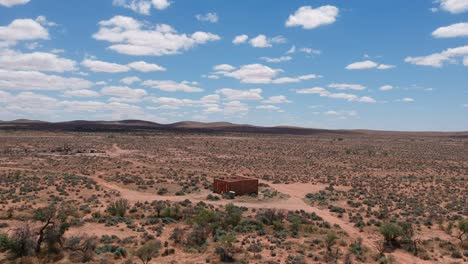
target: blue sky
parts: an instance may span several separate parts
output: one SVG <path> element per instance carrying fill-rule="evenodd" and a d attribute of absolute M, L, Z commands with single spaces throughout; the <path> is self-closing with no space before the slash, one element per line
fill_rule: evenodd
<path fill-rule="evenodd" d="M 22 118 L 56 121 L 81 119 L 96 120 L 142 119 L 165 123 L 189 120 L 208 122 L 225 121 L 269 126 L 284 125 L 337 129 L 430 130 L 452 131 L 468 129 L 468 0 L 413 1 L 401 0 L 382 1 L 368 0 L 329 1 L 217 0 L 102 0 L 98 1 L 28 0 L 0 0 L 0 121 Z"/>

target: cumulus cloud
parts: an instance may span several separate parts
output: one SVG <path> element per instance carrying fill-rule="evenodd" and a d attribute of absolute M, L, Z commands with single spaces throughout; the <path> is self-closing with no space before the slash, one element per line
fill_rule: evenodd
<path fill-rule="evenodd" d="M 121 82 L 127 85 L 130 85 L 136 82 L 140 82 L 141 80 L 140 78 L 135 76 L 130 76 L 132 77 L 127 77 L 120 80 L 120 82 Z"/>
<path fill-rule="evenodd" d="M 441 27 L 432 32 L 432 36 L 436 38 L 446 38 L 463 37 L 467 37 L 468 35 L 468 23 L 457 23 L 445 27 Z"/>
<path fill-rule="evenodd" d="M 62 94 L 66 97 L 80 97 L 85 98 L 94 97 L 98 97 L 101 95 L 97 92 L 92 90 L 82 89 L 84 90 L 78 90 L 66 91 Z"/>
<path fill-rule="evenodd" d="M 184 107 L 188 107 L 203 108 L 203 113 L 210 114 L 219 112 L 223 112 L 223 107 L 219 104 L 220 97 L 217 93 L 204 96 L 198 100 L 187 99 L 183 99 L 167 97 L 148 97 L 147 99 L 152 102 L 158 105 L 157 107 L 149 106 L 148 108 L 152 110 L 176 110 Z"/>
<path fill-rule="evenodd" d="M 278 63 L 292 60 L 292 57 L 290 56 L 280 56 L 282 57 L 275 58 L 265 57 L 261 57 L 261 59 L 267 62 L 272 63 Z"/>
<path fill-rule="evenodd" d="M 0 26 L 0 40 L 4 41 L 9 44 L 14 45 L 18 41 L 32 40 L 47 39 L 49 38 L 48 30 L 35 20 L 31 19 L 16 19 L 6 26 Z"/>
<path fill-rule="evenodd" d="M 42 16 L 38 16 L 35 20 L 35 21 L 44 26 L 50 27 L 57 26 L 58 26 L 58 24 L 54 22 L 48 20 L 46 17 L 41 15 Z"/>
<path fill-rule="evenodd" d="M 468 11 L 468 1 L 466 0 L 439 0 L 440 4 L 440 8 L 451 13 L 458 14 L 458 13 L 462 13 Z"/>
<path fill-rule="evenodd" d="M 333 83 L 328 86 L 328 87 L 340 90 L 359 90 L 357 91 L 365 90 L 366 88 L 365 86 L 357 84 L 353 84 L 339 83 Z"/>
<path fill-rule="evenodd" d="M 38 117 L 51 116 L 54 112 L 57 107 L 58 100 L 54 98 L 47 96 L 31 92 L 22 92 L 16 95 L 4 92 L 0 92 L 1 97 L 0 102 L 0 106 L 3 102 L 4 106 L 0 107 L 0 115 L 2 118 L 6 117 L 11 119 L 16 118 L 31 118 Z"/>
<path fill-rule="evenodd" d="M 89 59 L 84 59 L 81 64 L 89 69 L 94 72 L 116 73 L 128 72 L 130 69 L 130 67 L 126 65 L 122 65 L 120 64 L 101 61 L 97 60 Z"/>
<path fill-rule="evenodd" d="M 196 19 L 199 21 L 205 22 L 216 23 L 219 21 L 219 16 L 215 13 L 210 12 L 206 14 L 198 14 L 196 15 Z"/>
<path fill-rule="evenodd" d="M 233 101 L 254 100 L 260 100 L 264 98 L 261 96 L 262 90 L 262 89 L 257 88 L 259 89 L 242 90 L 238 90 L 226 88 L 222 89 L 220 89 L 215 92 L 222 95 L 228 100 Z"/>
<path fill-rule="evenodd" d="M 23 53 L 11 50 L 0 51 L 0 69 L 33 71 L 56 72 L 60 72 L 73 71 L 77 70 L 75 61 L 63 58 L 58 57 L 56 54 L 40 52 L 28 53 Z"/>
<path fill-rule="evenodd" d="M 316 94 L 322 97 L 326 97 L 334 99 L 343 99 L 352 102 L 373 103 L 377 102 L 376 101 L 376 100 L 370 97 L 366 96 L 360 97 L 356 95 L 347 93 L 332 93 L 321 87 L 312 87 L 314 88 L 309 88 L 296 90 L 296 93 L 301 94 Z"/>
<path fill-rule="evenodd" d="M 285 38 L 281 36 L 277 36 L 272 38 L 268 38 L 268 37 L 262 34 L 259 35 L 251 39 L 249 42 L 252 47 L 259 48 L 268 48 L 273 46 L 273 44 L 280 43 L 285 43 L 286 41 L 286 39 Z"/>
<path fill-rule="evenodd" d="M 249 109 L 249 107 L 245 104 L 239 101 L 233 101 L 225 103 L 224 102 L 224 106 L 223 111 L 225 115 L 235 115 L 242 116 L 248 113 Z"/>
<path fill-rule="evenodd" d="M 381 86 L 379 89 L 379 90 L 384 91 L 388 91 L 393 90 L 393 86 L 389 85 L 383 85 L 385 86 Z"/>
<path fill-rule="evenodd" d="M 323 113 L 323 114 L 327 116 L 331 116 L 336 117 L 341 119 L 345 119 L 349 117 L 357 117 L 358 115 L 358 113 L 357 112 L 353 110 L 349 111 L 342 111 L 330 110 Z"/>
<path fill-rule="evenodd" d="M 117 73 L 127 72 L 133 69 L 142 72 L 165 71 L 167 70 L 165 68 L 156 64 L 152 64 L 142 61 L 133 62 L 126 65 L 96 60 L 94 59 L 84 59 L 81 64 L 89 69 L 94 72 Z"/>
<path fill-rule="evenodd" d="M 468 55 L 468 46 L 461 46 L 456 48 L 450 48 L 439 53 L 434 53 L 426 56 L 414 57 L 406 57 L 405 62 L 417 65 L 423 66 L 438 67 L 442 67 L 446 62 L 452 63 L 456 63 L 458 58 L 461 58 Z"/>
<path fill-rule="evenodd" d="M 256 106 L 256 110 L 257 109 L 272 111 L 281 111 L 281 108 L 277 106 L 273 105 L 258 105 L 260 106 Z"/>
<path fill-rule="evenodd" d="M 171 5 L 171 2 L 167 0 L 152 0 L 152 2 L 155 8 L 159 10 L 163 10 L 167 8 Z"/>
<path fill-rule="evenodd" d="M 284 71 L 280 69 L 274 69 L 264 65 L 260 64 L 247 64 L 249 65 L 244 65 L 239 68 L 235 68 L 222 70 L 214 73 L 214 74 L 234 78 L 239 80 L 243 83 L 266 84 L 277 84 L 294 83 L 317 78 L 322 77 L 314 74 L 305 75 L 294 77 L 285 77 L 277 78 L 279 74 Z"/>
<path fill-rule="evenodd" d="M 22 5 L 26 4 L 30 2 L 30 0 L 0 0 L 0 5 L 8 7 L 11 7 L 17 5 Z"/>
<path fill-rule="evenodd" d="M 337 18 L 339 14 L 339 10 L 337 7 L 329 5 L 314 8 L 310 6 L 304 6 L 299 8 L 294 14 L 290 15 L 286 22 L 286 26 L 289 27 L 301 26 L 305 29 L 313 29 L 318 27 L 335 23 Z"/>
<path fill-rule="evenodd" d="M 133 89 L 126 86 L 106 86 L 108 87 L 104 87 L 101 91 L 101 94 L 110 96 L 114 96 L 109 100 L 115 102 L 120 102 L 133 103 L 141 101 L 142 97 L 148 94 L 147 93 L 146 91 L 142 89 Z"/>
<path fill-rule="evenodd" d="M 185 81 L 179 83 L 174 81 L 168 80 L 149 80 L 143 82 L 143 85 L 163 91 L 168 92 L 178 92 L 178 91 L 191 93 L 196 92 L 201 92 L 204 90 L 194 85 L 196 84 Z"/>
<path fill-rule="evenodd" d="M 7 90 L 63 90 L 86 89 L 92 87 L 94 84 L 90 81 L 79 78 L 68 78 L 55 75 L 49 75 L 36 71 L 16 71 L 4 70 L 0 69 L 0 88 Z"/>
<path fill-rule="evenodd" d="M 412 98 L 407 98 L 409 97 L 401 99 L 402 102 L 410 103 L 416 101 Z"/>
<path fill-rule="evenodd" d="M 159 10 L 163 10 L 169 7 L 170 6 L 170 2 L 166 0 L 117 0 L 113 0 L 113 5 L 123 7 L 131 10 L 137 13 L 144 15 L 150 15 L 151 8 L 154 7 L 154 8 Z"/>
<path fill-rule="evenodd" d="M 247 42 L 248 38 L 249 38 L 248 35 L 242 34 L 244 35 L 239 35 L 234 38 L 232 42 L 237 45 L 239 44 L 243 44 L 243 43 Z"/>
<path fill-rule="evenodd" d="M 365 60 L 367 61 L 361 61 L 350 64 L 346 66 L 346 69 L 351 70 L 356 70 L 373 69 L 373 68 L 381 70 L 385 70 L 395 68 L 395 66 L 394 65 L 380 64 L 370 60 Z"/>
<path fill-rule="evenodd" d="M 227 64 L 219 64 L 221 65 L 217 65 L 212 68 L 216 71 L 225 71 L 227 72 L 232 71 L 236 69 L 234 66 Z"/>
<path fill-rule="evenodd" d="M 263 103 L 272 104 L 277 104 L 288 103 L 292 103 L 284 95 L 281 95 L 277 96 L 272 96 L 267 99 L 262 101 Z"/>
<path fill-rule="evenodd" d="M 143 61 L 138 61 L 136 62 L 135 62 L 128 64 L 128 66 L 138 71 L 143 72 L 166 71 L 166 70 L 167 69 L 159 65 L 155 64 L 148 63 Z"/>
<path fill-rule="evenodd" d="M 94 39 L 105 41 L 112 43 L 108 48 L 121 54 L 134 55 L 146 55 L 159 56 L 177 54 L 190 49 L 198 45 L 205 44 L 209 42 L 216 41 L 220 39 L 218 35 L 206 32 L 199 31 L 188 35 L 179 33 L 169 25 L 161 24 L 154 26 L 147 25 L 130 17 L 120 16 L 116 16 L 111 19 L 99 22 L 100 28 L 98 32 L 93 35 Z"/>

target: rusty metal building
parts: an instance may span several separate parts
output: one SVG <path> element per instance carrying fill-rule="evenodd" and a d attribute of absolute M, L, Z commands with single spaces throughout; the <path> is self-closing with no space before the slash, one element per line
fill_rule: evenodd
<path fill-rule="evenodd" d="M 233 192 L 237 195 L 258 194 L 258 187 L 259 183 L 258 179 L 254 179 L 245 177 L 239 177 L 234 177 L 216 178 L 214 179 L 213 190 L 215 193 L 222 194 L 226 193 Z"/>

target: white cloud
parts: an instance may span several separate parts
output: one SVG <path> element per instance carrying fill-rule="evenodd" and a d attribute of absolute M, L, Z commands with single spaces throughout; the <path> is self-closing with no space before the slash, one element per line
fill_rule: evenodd
<path fill-rule="evenodd" d="M 468 1 L 466 0 L 439 0 L 441 9 L 442 9 L 451 13 L 458 14 L 458 13 L 462 13 L 468 11 Z"/>
<path fill-rule="evenodd" d="M 164 67 L 154 64 L 152 64 L 142 61 L 133 62 L 126 65 L 96 60 L 94 59 L 84 59 L 81 64 L 89 69 L 94 72 L 118 73 L 127 72 L 133 69 L 142 72 L 163 71 L 167 71 Z"/>
<path fill-rule="evenodd" d="M 101 94 L 111 96 L 115 96 L 110 99 L 110 101 L 117 102 L 137 102 L 141 101 L 142 97 L 148 94 L 147 93 L 146 91 L 142 89 L 134 89 L 124 86 L 106 86 L 108 87 L 104 87 L 101 91 Z"/>
<path fill-rule="evenodd" d="M 166 0 L 152 0 L 154 1 L 148 0 L 113 0 L 113 5 L 116 6 L 120 6 L 125 8 L 130 9 L 135 12 L 144 15 L 150 15 L 151 7 L 153 7 L 159 10 L 161 10 L 165 9 L 170 6 L 170 2 Z"/>
<path fill-rule="evenodd" d="M 121 82 L 127 85 L 130 85 L 136 82 L 140 82 L 142 80 L 138 77 L 134 76 L 130 77 L 127 77 L 120 80 L 120 82 Z"/>
<path fill-rule="evenodd" d="M 332 24 L 336 21 L 336 19 L 339 14 L 339 10 L 336 6 L 327 5 L 326 6 L 322 6 L 314 9 L 310 6 L 304 6 L 298 9 L 294 14 L 290 15 L 286 23 L 287 27 L 301 26 L 305 29 L 313 29 L 322 26 Z"/>
<path fill-rule="evenodd" d="M 380 64 L 370 60 L 365 60 L 367 61 L 362 61 L 353 63 L 346 66 L 346 69 L 351 70 L 358 70 L 371 69 L 375 68 L 381 70 L 385 70 L 395 68 L 395 66 L 394 65 Z"/>
<path fill-rule="evenodd" d="M 63 90 L 86 89 L 92 87 L 93 83 L 89 81 L 83 79 L 77 78 L 67 78 L 59 76 L 53 75 L 49 75 L 36 71 L 17 71 L 1 70 L 0 68 L 0 85 L 1 89 L 12 90 Z"/>
<path fill-rule="evenodd" d="M 362 61 L 353 63 L 348 65 L 346 68 L 346 69 L 350 70 L 354 70 L 369 69 L 378 67 L 378 64 L 372 61 L 368 60 L 364 61 Z"/>
<path fill-rule="evenodd" d="M 457 58 L 465 56 L 468 56 L 468 46 L 461 46 L 456 48 L 450 48 L 439 53 L 434 53 L 426 56 L 414 57 L 409 57 L 405 58 L 405 62 L 413 64 L 422 66 L 441 67 L 447 62 L 451 63 L 455 63 Z"/>
<path fill-rule="evenodd" d="M 158 81 L 160 80 L 149 80 L 143 82 L 143 85 L 158 89 L 162 91 L 171 92 L 175 92 L 179 91 L 191 93 L 194 92 L 201 92 L 204 90 L 200 88 L 193 85 L 193 83 L 188 82 L 184 81 L 179 83 L 174 81 L 168 80 Z"/>
<path fill-rule="evenodd" d="M 85 98 L 94 97 L 98 97 L 101 95 L 97 92 L 92 90 L 82 89 L 84 90 L 76 90 L 70 91 L 66 91 L 62 94 L 66 97 L 87 97 Z"/>
<path fill-rule="evenodd" d="M 261 59 L 267 62 L 272 63 L 278 63 L 292 60 L 292 57 L 290 56 L 282 56 L 278 58 L 262 57 L 261 58 Z"/>
<path fill-rule="evenodd" d="M 63 58 L 58 57 L 56 54 L 40 52 L 28 53 L 23 53 L 15 51 L 9 50 L 4 51 L 0 51 L 0 69 L 17 70 L 26 70 L 52 72 L 58 72 L 73 71 L 77 70 L 75 61 Z"/>
<path fill-rule="evenodd" d="M 302 48 L 298 51 L 308 54 L 313 54 L 317 55 L 322 53 L 320 52 L 322 51 L 314 49 L 310 48 Z"/>
<path fill-rule="evenodd" d="M 280 69 L 273 69 L 267 66 L 260 64 L 249 64 L 241 66 L 239 69 L 226 70 L 215 72 L 215 74 L 233 78 L 240 80 L 243 83 L 268 84 L 272 83 L 273 84 L 296 83 L 304 80 L 308 80 L 322 77 L 314 74 L 305 75 L 296 77 L 288 77 L 276 78 L 278 74 L 282 73 L 284 71 Z"/>
<path fill-rule="evenodd" d="M 360 102 L 367 103 L 376 103 L 376 100 L 371 97 L 367 96 L 364 96 L 360 98 L 359 99 L 358 101 Z"/>
<path fill-rule="evenodd" d="M 317 55 L 323 53 L 319 50 L 314 49 L 310 48 L 306 48 L 308 47 L 297 49 L 295 45 L 294 45 L 285 53 L 288 54 L 292 54 L 298 52 L 307 53 L 305 54 L 312 55 Z"/>
<path fill-rule="evenodd" d="M 239 35 L 234 38 L 232 42 L 234 43 L 232 44 L 236 44 L 236 45 L 244 43 L 248 40 L 248 35 L 244 35 L 246 34 L 242 35 Z"/>
<path fill-rule="evenodd" d="M 383 85 L 385 86 L 381 86 L 379 89 L 379 90 L 384 91 L 388 91 L 393 90 L 393 86 L 389 85 Z"/>
<path fill-rule="evenodd" d="M 333 88 L 340 90 L 365 90 L 366 88 L 365 86 L 357 84 L 353 84 L 339 83 L 333 83 L 328 86 L 328 87 Z"/>
<path fill-rule="evenodd" d="M 408 103 L 416 101 L 412 98 L 404 98 L 400 100 L 403 102 L 407 102 Z"/>
<path fill-rule="evenodd" d="M 296 93 L 301 94 L 317 94 L 322 97 L 326 97 L 334 99 L 343 99 L 352 102 L 373 103 L 377 102 L 376 101 L 376 100 L 372 98 L 367 96 L 361 97 L 358 96 L 353 94 L 343 93 L 332 93 L 321 87 L 315 87 L 311 88 L 303 89 L 296 90 Z"/>
<path fill-rule="evenodd" d="M 432 32 L 432 36 L 436 38 L 446 38 L 463 37 L 467 37 L 468 35 L 468 23 L 456 23 L 458 24 L 453 24 L 449 26 L 443 27 L 439 27 L 439 28 Z"/>
<path fill-rule="evenodd" d="M 56 108 L 59 101 L 57 99 L 43 95 L 31 92 L 22 92 L 16 95 L 6 94 L 8 101 L 4 101 L 5 105 L 0 109 L 0 112 L 7 111 L 13 116 L 23 116 L 31 118 L 39 115 L 46 116 L 50 116 Z M 2 102 L 0 99 L 0 103 Z"/>
<path fill-rule="evenodd" d="M 219 40 L 220 38 L 218 35 L 206 32 L 199 31 L 190 35 L 177 33 L 177 31 L 170 26 L 165 24 L 161 24 L 154 26 L 146 25 L 130 17 L 116 16 L 111 19 L 99 23 L 100 27 L 99 31 L 93 35 L 94 39 L 111 42 L 113 44 L 108 48 L 121 54 L 134 55 L 146 55 L 159 56 L 177 54 L 190 49 L 198 45 Z"/>
<path fill-rule="evenodd" d="M 29 40 L 48 39 L 49 35 L 47 29 L 42 26 L 41 24 L 34 20 L 30 19 L 17 19 L 13 21 L 7 26 L 0 26 L 0 40 L 6 41 L 8 44 L 13 45 L 18 41 Z"/>
<path fill-rule="evenodd" d="M 219 64 L 221 65 L 217 65 L 212 68 L 216 71 L 225 71 L 227 72 L 232 71 L 236 69 L 234 66 L 227 64 Z"/>
<path fill-rule="evenodd" d="M 378 65 L 377 69 L 382 70 L 392 69 L 396 67 L 395 65 L 381 64 L 379 65 Z"/>
<path fill-rule="evenodd" d="M 224 108 L 223 110 L 225 115 L 237 115 L 242 116 L 248 113 L 249 109 L 249 107 L 245 104 L 239 101 L 232 101 L 224 104 Z"/>
<path fill-rule="evenodd" d="M 288 103 L 292 103 L 284 95 L 281 95 L 277 96 L 272 96 L 267 99 L 262 101 L 263 103 L 272 104 L 277 104 Z"/>
<path fill-rule="evenodd" d="M 283 70 L 277 69 L 273 69 L 267 66 L 260 64 L 250 64 L 248 65 L 242 65 L 239 69 L 229 72 L 223 74 L 226 76 L 231 77 L 239 80 L 244 83 L 270 83 L 274 77 L 276 77 Z"/>
<path fill-rule="evenodd" d="M 463 62 L 464 66 L 467 66 L 468 68 L 468 56 L 465 57 Z"/>
<path fill-rule="evenodd" d="M 297 50 L 295 45 L 294 45 L 285 53 L 288 54 L 294 54 Z"/>
<path fill-rule="evenodd" d="M 203 111 L 204 113 L 209 114 L 223 111 L 219 104 L 220 96 L 216 94 L 211 94 L 203 97 L 199 100 L 185 99 L 174 98 L 168 97 L 149 97 L 148 100 L 159 105 L 158 107 L 149 107 L 149 109 L 156 110 L 175 110 L 179 109 L 183 107 L 199 107 L 204 108 Z"/>
<path fill-rule="evenodd" d="M 277 106 L 271 105 L 259 105 L 261 106 L 257 106 L 256 109 L 259 109 L 271 111 L 277 111 L 281 110 L 281 108 Z"/>
<path fill-rule="evenodd" d="M 116 73 L 126 72 L 130 71 L 130 67 L 126 65 L 122 65 L 120 64 L 101 61 L 97 60 L 89 59 L 84 59 L 81 64 L 89 69 L 94 72 Z"/>
<path fill-rule="evenodd" d="M 321 76 L 313 74 L 307 74 L 309 75 L 304 75 L 296 77 L 283 77 L 276 79 L 272 80 L 271 84 L 272 83 L 277 84 L 296 83 L 306 80 L 321 78 Z"/>
<path fill-rule="evenodd" d="M 163 10 L 167 8 L 171 5 L 171 2 L 167 0 L 152 0 L 153 5 L 156 9 L 161 10 Z"/>
<path fill-rule="evenodd" d="M 163 67 L 156 64 L 152 64 L 142 61 L 138 61 L 136 62 L 135 62 L 128 64 L 128 66 L 138 71 L 143 72 L 164 71 L 166 71 L 167 70 Z"/>
<path fill-rule="evenodd" d="M 35 21 L 44 26 L 50 27 L 57 26 L 58 26 L 58 24 L 54 22 L 49 21 L 46 17 L 41 15 L 42 16 L 38 16 Z"/>
<path fill-rule="evenodd" d="M 26 4 L 30 2 L 30 0 L 0 0 L 0 5 L 8 7 L 11 7 L 17 5 L 22 5 Z"/>
<path fill-rule="evenodd" d="M 219 21 L 219 17 L 218 17 L 217 13 L 214 13 L 210 12 L 208 13 L 203 15 L 201 14 L 197 14 L 196 17 L 197 20 L 200 21 L 213 23 L 217 23 Z"/>
<path fill-rule="evenodd" d="M 272 47 L 274 43 L 285 43 L 286 41 L 286 39 L 285 38 L 281 36 L 277 36 L 272 38 L 267 38 L 265 35 L 261 34 L 256 37 L 251 39 L 249 42 L 250 43 L 252 47 L 259 48 L 267 48 Z"/>
<path fill-rule="evenodd" d="M 265 35 L 258 35 L 258 36 L 250 40 L 250 44 L 254 47 L 261 48 L 272 47 L 272 44 L 270 43 Z"/>
<path fill-rule="evenodd" d="M 341 119 L 345 119 L 348 117 L 357 117 L 358 115 L 359 114 L 355 111 L 340 111 L 330 110 L 323 113 L 324 115 L 337 117 Z"/>
<path fill-rule="evenodd" d="M 113 3 L 114 6 L 120 6 L 131 10 L 137 13 L 145 15 L 149 15 L 152 6 L 150 1 L 148 0 L 114 0 Z"/>
<path fill-rule="evenodd" d="M 216 93 L 223 95 L 226 99 L 232 101 L 253 100 L 259 100 L 263 99 L 262 95 L 261 97 L 262 89 L 239 90 L 237 90 L 227 88 L 223 88 L 225 89 L 220 89 L 216 91 Z"/>

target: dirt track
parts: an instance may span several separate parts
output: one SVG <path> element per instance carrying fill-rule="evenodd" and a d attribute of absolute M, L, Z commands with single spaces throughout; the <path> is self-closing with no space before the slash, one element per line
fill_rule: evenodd
<path fill-rule="evenodd" d="M 377 246 L 378 236 L 359 231 L 352 223 L 349 223 L 335 216 L 327 210 L 322 209 L 310 206 L 303 201 L 303 197 L 309 192 L 317 188 L 316 185 L 296 183 L 294 184 L 274 184 L 267 182 L 271 187 L 284 194 L 289 195 L 289 198 L 278 201 L 270 202 L 245 202 L 225 200 L 215 201 L 206 201 L 206 195 L 210 192 L 204 191 L 197 194 L 191 194 L 183 196 L 164 196 L 127 189 L 116 184 L 108 182 L 103 179 L 96 177 L 92 177 L 97 183 L 106 188 L 119 192 L 122 197 L 132 202 L 138 202 L 160 200 L 167 200 L 173 202 L 179 202 L 188 199 L 195 203 L 201 201 L 215 205 L 224 205 L 232 203 L 238 206 L 243 206 L 249 208 L 266 208 L 291 211 L 302 210 L 309 213 L 314 213 L 321 217 L 326 221 L 333 225 L 338 224 L 350 237 L 357 238 L 362 238 L 363 244 L 374 251 L 377 251 Z M 424 261 L 404 251 L 398 250 L 392 253 L 398 263 L 406 264 L 419 263 L 435 263 L 428 261 Z"/>

